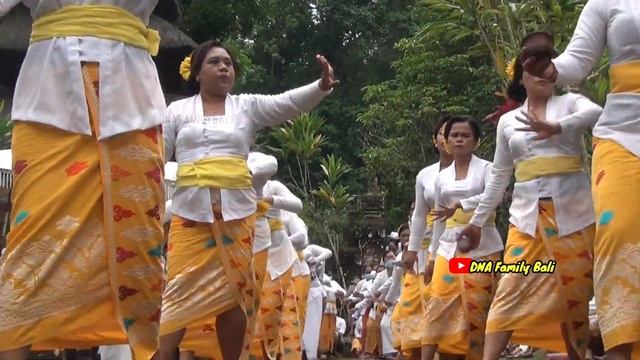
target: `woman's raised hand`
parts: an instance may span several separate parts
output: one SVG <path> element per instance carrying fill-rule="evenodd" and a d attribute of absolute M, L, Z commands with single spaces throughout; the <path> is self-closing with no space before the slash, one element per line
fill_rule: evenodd
<path fill-rule="evenodd" d="M 333 68 L 324 56 L 318 54 L 316 57 L 316 61 L 321 65 L 322 69 L 322 75 L 319 86 L 322 91 L 328 91 L 332 89 L 340 83 L 340 81 L 336 80 Z"/>

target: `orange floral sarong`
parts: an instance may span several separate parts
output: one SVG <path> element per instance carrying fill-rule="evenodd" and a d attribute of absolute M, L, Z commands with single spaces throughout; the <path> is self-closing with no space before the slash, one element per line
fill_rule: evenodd
<path fill-rule="evenodd" d="M 99 84 L 99 68 L 97 63 L 84 63 L 82 67 L 90 121 L 94 134 L 89 136 L 67 132 L 50 126 L 26 122 L 15 122 L 12 147 L 14 183 L 12 198 L 12 221 L 5 253 L 0 270 L 0 352 L 33 344 L 33 349 L 87 348 L 105 344 L 130 344 L 135 359 L 149 359 L 157 349 L 163 274 L 162 258 L 163 232 L 161 218 L 164 214 L 163 143 L 159 127 L 125 133 L 98 141 L 96 132 L 100 127 L 98 90 Z"/>

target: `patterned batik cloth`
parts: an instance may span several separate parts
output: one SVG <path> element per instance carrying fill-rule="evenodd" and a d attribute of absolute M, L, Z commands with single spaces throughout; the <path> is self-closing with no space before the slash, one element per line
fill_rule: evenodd
<path fill-rule="evenodd" d="M 125 133 L 98 141 L 96 132 L 100 127 L 98 90 L 99 84 L 99 64 L 84 63 L 82 69 L 93 136 L 88 136 L 67 132 L 50 126 L 27 122 L 16 122 L 13 129 L 12 151 L 13 163 L 12 221 L 6 249 L 0 270 L 0 352 L 33 344 L 33 349 L 86 348 L 107 344 L 130 344 L 135 359 L 149 359 L 157 349 L 163 274 L 162 254 L 163 236 L 161 218 L 164 213 L 163 146 L 160 127 Z"/>
<path fill-rule="evenodd" d="M 222 357 L 217 339 L 216 327 L 216 317 L 201 323 L 188 326 L 184 336 L 180 344 L 181 351 L 186 350 L 193 351 L 197 356 L 214 359 L 221 359 Z M 268 256 L 268 250 L 266 249 L 253 255 L 252 262 L 256 277 L 256 288 L 258 292 L 262 287 L 262 282 L 266 273 L 266 269 Z M 255 321 L 255 326 L 258 327 L 258 321 Z M 259 302 L 256 302 L 256 309 L 259 305 Z M 261 350 L 257 352 L 261 355 Z"/>
<path fill-rule="evenodd" d="M 531 273 L 527 275 L 512 273 L 502 274 L 488 317 L 486 333 L 513 331 L 511 342 L 558 352 L 567 352 L 562 335 L 561 325 L 565 322 L 570 338 L 571 346 L 583 359 L 586 355 L 589 333 L 588 304 L 593 292 L 593 283 L 592 276 L 593 266 L 592 247 L 595 227 L 591 226 L 575 233 L 559 238 L 552 201 L 540 201 L 539 206 L 537 235 L 535 238 L 519 231 L 514 226 L 510 226 L 504 257 L 504 263 L 515 263 L 523 261 L 532 266 L 537 260 L 547 264 L 550 260 L 556 261 L 555 273 Z"/>
<path fill-rule="evenodd" d="M 293 277 L 293 283 L 295 290 L 297 300 L 298 322 L 301 334 L 304 330 L 307 305 L 309 290 L 311 279 L 310 275 L 302 275 Z"/>
<path fill-rule="evenodd" d="M 293 358 L 297 359 L 301 358 L 301 336 L 298 325 L 298 318 L 295 292 L 291 276 L 291 268 L 278 278 L 273 279 L 267 274 L 262 285 L 260 304 L 255 330 L 252 338 L 251 351 L 252 357 L 261 358 L 265 355 L 270 359 L 275 359 L 280 353 L 283 358 L 289 359 Z"/>
<path fill-rule="evenodd" d="M 369 313 L 375 312 L 375 318 L 372 319 L 370 315 L 366 325 L 367 329 L 366 334 L 364 348 L 365 346 L 365 353 L 370 354 L 378 353 L 377 354 L 382 356 L 382 346 L 381 325 L 381 321 L 383 316 L 386 311 L 386 307 L 380 304 L 375 304 L 373 308 Z"/>
<path fill-rule="evenodd" d="M 424 327 L 424 316 L 423 293 L 424 282 L 423 275 L 408 272 L 404 274 L 402 291 L 394 312 L 397 312 L 396 317 L 399 327 L 398 333 L 399 339 L 394 341 L 394 344 L 399 343 L 400 348 L 403 352 L 420 348 L 422 344 L 422 330 Z"/>
<path fill-rule="evenodd" d="M 336 332 L 336 327 L 337 315 L 334 313 L 327 313 L 325 312 L 322 317 L 321 325 L 320 330 L 320 336 L 318 348 L 318 352 L 321 354 L 328 353 L 332 352 L 334 348 Z"/>
<path fill-rule="evenodd" d="M 466 358 L 471 360 L 482 359 L 484 343 L 484 333 L 487 316 L 497 282 L 493 274 L 487 273 L 465 274 L 453 274 L 449 272 L 448 260 L 441 256 L 436 257 L 434 273 L 430 285 L 430 297 L 426 306 L 425 326 L 422 341 L 423 345 L 438 345 L 438 353 L 466 355 Z M 496 261 L 500 258 L 500 253 L 494 253 L 477 260 Z"/>
<path fill-rule="evenodd" d="M 394 348 L 399 349 L 401 348 L 402 340 L 401 336 L 402 332 L 403 323 L 401 315 L 401 310 L 397 303 L 392 310 L 391 321 L 392 340 Z"/>
<path fill-rule="evenodd" d="M 257 300 L 254 288 L 255 278 L 251 260 L 255 220 L 255 215 L 242 219 L 229 221 L 223 221 L 217 213 L 217 219 L 212 223 L 196 222 L 174 215 L 171 224 L 168 248 L 168 267 L 167 282 L 163 297 L 160 335 L 166 335 L 193 326 L 197 326 L 208 323 L 217 316 L 239 306 L 246 315 L 247 319 L 241 359 L 249 358 L 249 345 L 254 327 L 255 308 Z M 221 352 L 218 347 L 215 352 Z"/>
<path fill-rule="evenodd" d="M 634 358 L 640 358 L 640 225 L 637 208 L 640 203 L 640 159 L 612 140 L 594 139 L 592 174 L 593 195 L 596 214 L 596 230 L 594 252 L 594 273 L 595 295 L 600 328 L 605 349 L 609 350 L 617 345 L 633 343 Z"/>

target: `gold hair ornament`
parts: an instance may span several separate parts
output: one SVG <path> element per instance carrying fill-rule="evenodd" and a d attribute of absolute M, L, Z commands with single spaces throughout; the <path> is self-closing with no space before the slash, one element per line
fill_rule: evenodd
<path fill-rule="evenodd" d="M 192 54 L 190 54 L 184 58 L 180 65 L 179 72 L 182 78 L 186 81 L 190 80 L 191 72 L 191 64 Z"/>
<path fill-rule="evenodd" d="M 516 58 L 514 57 L 508 64 L 505 70 L 506 75 L 507 75 L 509 80 L 512 81 L 514 80 L 515 74 L 515 70 Z"/>

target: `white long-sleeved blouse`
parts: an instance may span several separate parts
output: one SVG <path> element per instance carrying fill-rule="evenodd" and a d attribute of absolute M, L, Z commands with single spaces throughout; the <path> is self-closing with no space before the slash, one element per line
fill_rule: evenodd
<path fill-rule="evenodd" d="M 81 62 L 98 62 L 100 74 L 99 96 L 100 100 L 98 138 L 102 139 L 133 130 L 147 129 L 161 124 L 166 105 L 156 67 L 148 51 L 117 41 L 84 36 L 80 37 L 60 37 L 32 43 L 28 49 L 17 80 L 13 101 L 11 117 L 13 121 L 29 121 L 48 125 L 70 132 L 86 135 L 92 135 L 84 89 Z M 123 8 L 147 24 L 158 0 L 133 1 L 127 0 L 22 0 L 30 10 L 34 20 L 69 5 L 109 5 Z M 21 1 L 15 0 L 1 0 L 0 5 L 0 18 Z"/>
<path fill-rule="evenodd" d="M 271 229 L 271 244 L 268 250 L 268 256 L 267 269 L 273 280 L 279 277 L 291 268 L 297 257 L 296 252 L 285 229 L 275 230 Z M 277 219 L 282 221 L 281 210 L 297 213 L 301 212 L 303 208 L 302 201 L 296 196 L 283 184 L 278 181 L 272 180 L 268 180 L 263 189 L 263 193 L 265 197 L 271 196 L 274 200 L 273 206 L 267 211 L 267 219 Z"/>
<path fill-rule="evenodd" d="M 247 157 L 257 131 L 265 127 L 277 125 L 292 119 L 298 114 L 312 110 L 329 92 L 322 91 L 318 81 L 277 95 L 227 95 L 225 103 L 225 116 L 204 116 L 202 99 L 199 94 L 192 97 L 173 102 L 169 106 L 163 124 L 165 147 L 165 155 L 168 160 L 174 157 L 179 164 L 195 162 L 203 159 L 226 156 Z M 214 221 L 210 189 L 205 187 L 178 187 L 173 196 L 174 213 L 182 217 L 196 221 L 210 223 Z M 256 211 L 256 192 L 252 189 L 242 190 L 220 189 L 220 205 L 224 221 L 246 218 Z"/>
<path fill-rule="evenodd" d="M 611 65 L 623 64 L 640 61 L 640 8 L 636 0 L 589 0 L 581 14 L 572 38 L 564 52 L 553 61 L 558 72 L 557 82 L 562 85 L 577 83 L 587 77 L 602 55 L 606 46 Z M 608 94 L 603 112 L 593 130 L 593 135 L 600 138 L 613 140 L 621 145 L 640 158 L 640 94 L 627 92 Z"/>
<path fill-rule="evenodd" d="M 435 199 L 436 209 L 451 208 L 458 202 L 462 205 L 463 211 L 468 212 L 473 211 L 477 206 L 483 194 L 491 169 L 491 163 L 473 155 L 470 162 L 466 178 L 460 180 L 456 180 L 455 160 L 450 166 L 439 173 L 435 183 Z M 430 248 L 430 252 L 442 256 L 448 260 L 455 256 L 457 249 L 457 237 L 465 226 L 459 226 L 447 229 L 445 221 L 435 221 L 434 226 L 434 234 Z M 480 241 L 477 248 L 465 254 L 466 257 L 477 258 L 501 251 L 503 247 L 502 239 L 494 224 L 485 224 L 482 228 Z"/>
<path fill-rule="evenodd" d="M 269 179 L 273 177 L 277 172 L 278 165 L 276 157 L 258 152 L 249 152 L 247 163 L 252 176 L 253 187 L 256 192 L 258 198 L 263 198 L 263 189 Z M 255 228 L 255 232 L 252 249 L 253 255 L 259 252 L 269 248 L 271 244 L 271 233 L 268 222 L 266 217 L 260 217 L 256 219 Z"/>
<path fill-rule="evenodd" d="M 433 227 L 428 225 L 426 220 L 429 213 L 434 209 L 435 197 L 435 180 L 440 170 L 440 163 L 438 162 L 427 167 L 420 171 L 416 177 L 415 188 L 415 205 L 410 224 L 410 239 L 408 245 L 408 250 L 418 252 L 418 260 L 416 266 L 417 273 L 424 273 L 427 254 L 429 250 L 424 248 L 423 244 L 424 238 L 431 240 L 433 236 Z"/>
<path fill-rule="evenodd" d="M 515 118 L 522 111 L 527 109 L 528 101 L 521 107 L 502 116 L 498 125 L 495 155 L 489 179 L 482 198 L 470 223 L 481 227 L 500 203 L 509 184 L 517 162 L 538 158 L 570 155 L 585 157 L 584 145 L 582 136 L 585 131 L 594 125 L 602 111 L 600 107 L 578 93 L 549 97 L 546 112 L 547 121 L 557 121 L 562 129 L 561 133 L 542 141 L 533 140 L 536 133 L 516 131 L 524 125 Z M 538 199 L 543 198 L 551 198 L 554 204 L 559 236 L 567 235 L 593 224 L 595 217 L 589 175 L 586 170 L 582 172 L 542 177 L 524 182 L 514 184 L 513 199 L 510 208 L 510 222 L 517 227 L 520 231 L 535 237 L 538 218 Z"/>

